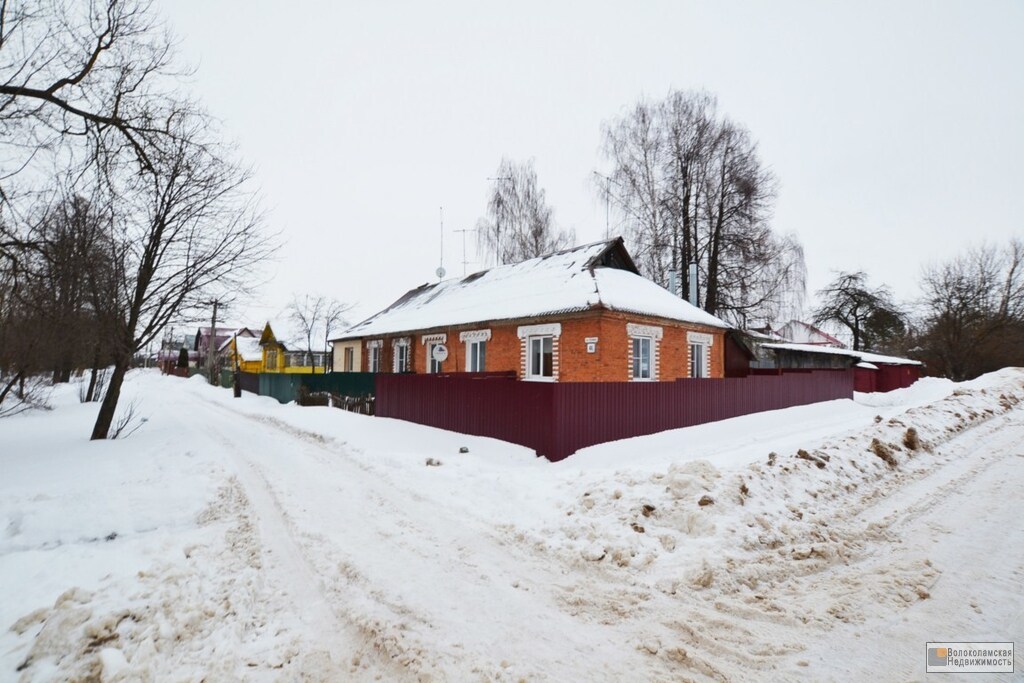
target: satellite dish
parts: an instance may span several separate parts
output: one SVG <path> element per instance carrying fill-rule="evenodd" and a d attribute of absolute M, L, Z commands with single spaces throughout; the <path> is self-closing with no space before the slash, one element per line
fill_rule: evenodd
<path fill-rule="evenodd" d="M 435 270 L 436 274 L 439 279 L 443 279 L 446 273 L 446 271 L 443 267 L 439 267 Z"/>
<path fill-rule="evenodd" d="M 441 344 L 434 345 L 432 353 L 433 359 L 440 363 L 445 361 L 448 356 L 448 350 L 445 344 Z"/>

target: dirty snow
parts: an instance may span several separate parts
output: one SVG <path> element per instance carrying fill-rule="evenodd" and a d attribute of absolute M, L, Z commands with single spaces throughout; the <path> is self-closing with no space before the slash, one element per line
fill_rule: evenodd
<path fill-rule="evenodd" d="M 281 406 L 274 401 L 146 372 L 131 373 L 124 394 L 147 420 L 127 440 L 86 442 L 96 406 L 78 404 L 76 386 L 55 389 L 51 411 L 32 411 L 0 420 L 0 680 L 461 680 L 500 681 L 923 680 L 923 650 L 926 640 L 1022 640 L 1024 532 L 1019 516 L 1024 464 L 1024 370 L 1008 369 L 962 385 L 929 378 L 901 391 L 790 409 L 596 446 L 554 465 L 515 445 L 330 409 Z"/>

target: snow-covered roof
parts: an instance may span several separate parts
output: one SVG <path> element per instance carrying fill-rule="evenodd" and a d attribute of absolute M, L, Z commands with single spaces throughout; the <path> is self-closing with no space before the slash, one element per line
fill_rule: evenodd
<path fill-rule="evenodd" d="M 237 348 L 238 354 L 243 361 L 261 361 L 263 356 L 259 338 L 254 337 L 237 337 Z"/>
<path fill-rule="evenodd" d="M 899 357 L 883 355 L 860 351 L 808 344 L 782 343 L 767 343 L 762 345 L 763 348 L 835 355 L 851 356 L 860 359 L 860 361 L 874 364 L 923 365 L 920 361 Z"/>
<path fill-rule="evenodd" d="M 255 333 L 248 327 L 242 327 L 235 329 L 226 328 L 222 330 L 218 327 L 218 333 L 216 339 L 220 340 L 223 339 L 218 346 L 218 351 L 222 351 L 228 348 L 232 339 L 237 335 L 238 339 L 256 337 Z M 209 328 L 206 328 L 206 334 L 209 334 Z"/>
<path fill-rule="evenodd" d="M 519 263 L 500 266 L 463 277 L 425 285 L 408 292 L 388 308 L 351 327 L 336 339 L 392 334 L 448 326 L 537 317 L 601 308 L 646 315 L 721 328 L 729 327 L 726 323 L 673 295 L 655 283 L 638 275 L 621 238 L 576 247 Z"/>
<path fill-rule="evenodd" d="M 774 332 L 778 335 L 793 343 L 833 346 L 840 348 L 847 347 L 843 342 L 832 335 L 808 323 L 797 320 L 791 320 Z"/>

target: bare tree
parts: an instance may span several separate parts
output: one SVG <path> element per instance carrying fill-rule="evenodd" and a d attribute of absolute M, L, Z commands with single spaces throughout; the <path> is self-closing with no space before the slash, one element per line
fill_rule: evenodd
<path fill-rule="evenodd" d="M 330 349 L 330 339 L 333 333 L 340 330 L 349 324 L 345 315 L 352 309 L 352 304 L 344 303 L 332 298 L 326 300 L 323 309 L 323 330 L 325 348 L 328 349 L 328 356 L 331 360 L 325 366 L 325 372 L 328 365 L 333 370 L 333 350 Z"/>
<path fill-rule="evenodd" d="M 917 351 L 932 371 L 959 381 L 1010 365 L 1024 365 L 1024 241 L 1014 239 L 1002 247 L 985 246 L 973 248 L 948 262 L 927 267 L 923 273 L 920 332 Z"/>
<path fill-rule="evenodd" d="M 815 310 L 813 320 L 815 324 L 835 323 L 848 329 L 851 335 L 853 350 L 877 350 L 907 333 L 906 315 L 894 301 L 890 289 L 885 286 L 874 288 L 869 286 L 867 274 L 862 271 L 852 272 L 838 272 L 830 284 L 817 292 L 822 302 Z"/>
<path fill-rule="evenodd" d="M 108 245 L 111 277 L 96 286 L 107 288 L 107 296 L 93 305 L 93 314 L 104 324 L 114 368 L 91 437 L 108 437 L 125 373 L 135 353 L 146 347 L 166 324 L 213 296 L 240 291 L 247 285 L 247 271 L 269 253 L 253 195 L 246 189 L 248 173 L 231 160 L 231 151 L 216 143 L 216 128 L 197 106 L 179 93 L 170 35 L 159 25 L 149 0 L 113 0 L 70 3 L 59 0 L 18 0 L 0 3 L 0 143 L 5 149 L 0 200 L 13 213 L 18 181 L 39 158 L 74 176 L 76 184 L 87 184 L 109 214 Z M 16 271 L 26 251 L 39 246 L 13 221 L 0 239 L 0 253 Z"/>
<path fill-rule="evenodd" d="M 477 234 L 481 250 L 494 257 L 498 264 L 513 263 L 537 257 L 572 245 L 575 239 L 574 231 L 559 231 L 555 228 L 552 217 L 552 210 L 547 204 L 544 190 L 539 186 L 533 160 L 525 162 L 517 162 L 503 158 L 494 179 L 488 203 L 487 215 L 477 223 Z"/>
<path fill-rule="evenodd" d="M 170 149 L 153 149 L 150 154 L 151 170 L 140 174 L 120 173 L 110 180 L 116 191 L 114 207 L 114 259 L 119 274 L 112 349 L 114 365 L 107 393 L 101 406 L 91 438 L 107 438 L 123 380 L 134 353 L 148 346 L 167 325 L 187 311 L 197 311 L 210 297 L 225 298 L 249 291 L 251 270 L 269 255 L 272 245 L 269 237 L 262 231 L 262 217 L 248 188 L 249 173 L 230 160 L 230 151 L 208 140 L 209 120 L 184 111 Z"/>
<path fill-rule="evenodd" d="M 787 308 L 798 308 L 802 302 L 806 276 L 802 248 L 793 236 L 779 236 L 769 227 L 777 181 L 760 161 L 756 145 L 747 130 L 717 114 L 715 98 L 705 92 L 672 92 L 663 102 L 640 101 L 628 114 L 605 125 L 604 154 L 613 167 L 600 191 L 619 211 L 627 224 L 627 238 L 642 272 L 665 286 L 669 271 L 679 272 L 685 292 L 689 288 L 687 264 L 698 263 L 699 276 L 698 299 L 706 311 L 744 323 L 749 318 L 775 319 Z"/>
<path fill-rule="evenodd" d="M 344 314 L 351 309 L 351 305 L 342 303 L 335 299 L 319 295 L 305 295 L 300 299 L 296 294 L 288 308 L 289 318 L 305 339 L 307 356 L 312 359 L 314 352 L 312 347 L 314 338 L 318 338 L 322 334 L 326 351 L 331 333 L 339 328 L 344 322 Z M 326 360 L 324 366 L 324 372 L 328 372 Z"/>
<path fill-rule="evenodd" d="M 151 0 L 94 0 L 72 3 L 61 0 L 14 0 L 0 3 L 0 142 L 5 148 L 2 176 L 8 180 L 31 165 L 37 157 L 57 158 L 64 168 L 93 164 L 103 156 L 117 156 L 124 150 L 136 157 L 144 168 L 151 168 L 150 149 L 176 134 L 171 121 L 181 99 L 166 76 L 172 76 L 172 41 L 151 10 Z M 10 188 L 3 187 L 4 200 L 11 200 Z"/>

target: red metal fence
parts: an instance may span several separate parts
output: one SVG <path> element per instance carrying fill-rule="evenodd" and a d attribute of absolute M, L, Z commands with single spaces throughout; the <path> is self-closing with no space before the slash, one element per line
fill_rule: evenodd
<path fill-rule="evenodd" d="M 853 398 L 854 378 L 853 370 L 820 370 L 783 375 L 716 379 L 687 379 L 665 382 L 544 383 L 519 381 L 508 377 L 492 377 L 380 374 L 377 378 L 376 414 L 469 434 L 492 437 L 527 446 L 553 461 L 561 460 L 585 446 L 758 412 L 842 398 Z"/>

